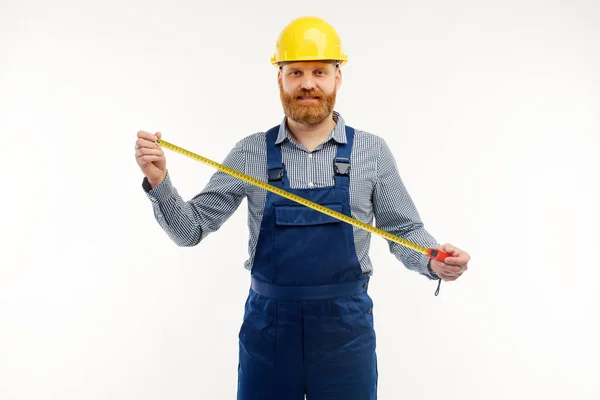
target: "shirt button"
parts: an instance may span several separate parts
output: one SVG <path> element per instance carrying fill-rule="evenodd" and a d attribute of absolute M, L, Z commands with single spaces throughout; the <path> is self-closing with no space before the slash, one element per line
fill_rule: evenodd
<path fill-rule="evenodd" d="M 313 182 L 309 182 L 308 185 L 309 187 L 313 187 L 314 186 Z"/>
<path fill-rule="evenodd" d="M 312 153 L 309 153 L 308 156 L 309 159 L 312 158 L 313 154 L 312 156 Z"/>

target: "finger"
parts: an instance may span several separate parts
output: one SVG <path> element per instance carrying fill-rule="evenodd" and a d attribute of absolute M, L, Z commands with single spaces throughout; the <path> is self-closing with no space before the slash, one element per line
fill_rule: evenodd
<path fill-rule="evenodd" d="M 447 243 L 443 245 L 442 244 L 441 249 L 444 251 L 450 254 L 455 255 L 459 252 L 459 249 L 449 243 Z"/>
<path fill-rule="evenodd" d="M 164 159 L 164 156 L 152 155 L 143 155 L 138 157 L 138 160 L 145 162 L 149 162 L 160 161 Z"/>
<path fill-rule="evenodd" d="M 457 256 L 447 257 L 444 261 L 444 263 L 450 265 L 460 266 L 465 265 L 468 261 L 466 257 L 461 255 L 462 256 L 455 257 Z"/>
<path fill-rule="evenodd" d="M 137 137 L 141 139 L 150 140 L 148 141 L 155 142 L 157 138 L 157 136 L 156 135 L 150 132 L 144 131 L 138 131 L 137 133 Z"/>
<path fill-rule="evenodd" d="M 448 268 L 453 268 L 451 269 L 444 270 L 448 273 L 451 274 L 461 274 L 467 270 L 467 266 L 465 265 L 462 265 L 458 266 L 452 266 Z"/>
<path fill-rule="evenodd" d="M 448 265 L 443 262 L 438 261 L 436 260 L 432 260 L 431 265 L 432 270 L 437 273 L 438 271 L 445 274 L 452 275 L 457 273 L 461 271 L 461 270 L 460 266 Z"/>
<path fill-rule="evenodd" d="M 431 259 L 430 262 L 430 266 L 432 270 L 436 273 L 438 273 L 444 265 L 444 263 L 440 261 L 433 259 Z"/>
<path fill-rule="evenodd" d="M 432 260 L 431 265 L 432 270 L 441 278 L 445 280 L 452 280 L 456 278 L 456 274 L 460 271 L 457 267 L 448 266 L 443 263 L 436 260 Z M 451 270 L 455 268 L 457 269 L 455 271 Z"/>
<path fill-rule="evenodd" d="M 458 278 L 457 276 L 453 276 L 445 274 L 441 272 L 438 275 L 442 280 L 447 281 L 453 281 L 457 279 Z"/>
<path fill-rule="evenodd" d="M 444 271 L 440 271 L 446 276 L 452 278 L 457 278 L 462 275 L 463 272 L 459 270 L 457 271 L 448 271 L 442 270 Z"/>
<path fill-rule="evenodd" d="M 150 148 L 157 149 L 161 147 L 155 142 L 147 139 L 142 138 L 138 138 L 136 142 L 136 150 L 140 148 Z"/>
<path fill-rule="evenodd" d="M 455 265 L 451 265 L 444 262 L 441 262 L 436 260 L 432 260 L 431 265 L 432 269 L 435 271 L 439 271 L 447 273 L 455 273 L 460 271 L 462 267 Z"/>
<path fill-rule="evenodd" d="M 442 273 L 449 276 L 456 276 L 462 273 L 462 271 L 460 267 L 453 267 L 447 266 L 440 269 L 441 273 Z"/>
<path fill-rule="evenodd" d="M 164 152 L 160 149 L 142 147 L 137 150 L 136 153 L 137 156 L 150 155 L 156 155 L 160 156 L 164 155 Z"/>

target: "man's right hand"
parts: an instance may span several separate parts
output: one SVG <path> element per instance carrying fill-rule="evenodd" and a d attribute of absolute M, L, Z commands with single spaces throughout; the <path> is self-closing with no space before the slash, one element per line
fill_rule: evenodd
<path fill-rule="evenodd" d="M 161 147 L 155 142 L 162 137 L 160 131 L 155 134 L 144 131 L 140 131 L 136 134 L 138 138 L 135 145 L 135 150 L 136 160 L 143 173 L 147 178 L 152 188 L 156 187 L 165 179 L 167 172 L 165 155 Z"/>

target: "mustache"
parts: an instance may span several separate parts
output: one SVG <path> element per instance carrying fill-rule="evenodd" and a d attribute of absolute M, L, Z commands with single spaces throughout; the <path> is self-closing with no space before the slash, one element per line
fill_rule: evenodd
<path fill-rule="evenodd" d="M 322 91 L 318 90 L 311 90 L 299 89 L 294 93 L 293 98 L 297 99 L 301 97 L 316 97 L 320 98 L 324 97 Z"/>

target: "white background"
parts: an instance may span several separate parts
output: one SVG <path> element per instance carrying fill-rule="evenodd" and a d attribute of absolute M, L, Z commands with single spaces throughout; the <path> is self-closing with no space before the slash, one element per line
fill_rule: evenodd
<path fill-rule="evenodd" d="M 383 136 L 393 150 L 402 176 L 428 229 L 440 242 L 451 242 L 472 254 L 470 269 L 457 282 L 443 283 L 439 297 L 433 295 L 437 284 L 408 270 L 390 254 L 384 239 L 373 235 L 371 256 L 376 268 L 371 288 L 378 341 L 380 399 L 600 399 L 598 204 L 600 132 L 600 4 L 596 1 L 458 1 L 278 2 L 104 1 L 0 1 L 0 128 L 2 151 L 0 303 L 0 400 L 43 399 L 77 400 L 235 399 L 237 372 L 237 337 L 250 278 L 242 265 L 247 256 L 246 201 L 219 231 L 194 248 L 178 248 L 156 224 L 132 150 L 138 130 L 162 131 L 164 139 L 220 162 L 238 139 L 281 122 L 282 114 L 274 68 L 269 63 L 279 31 L 293 18 L 311 13 L 325 18 L 338 29 L 349 57 L 336 107 L 350 125 Z M 168 165 L 176 188 L 186 200 L 201 191 L 214 169 L 167 150 Z"/>

